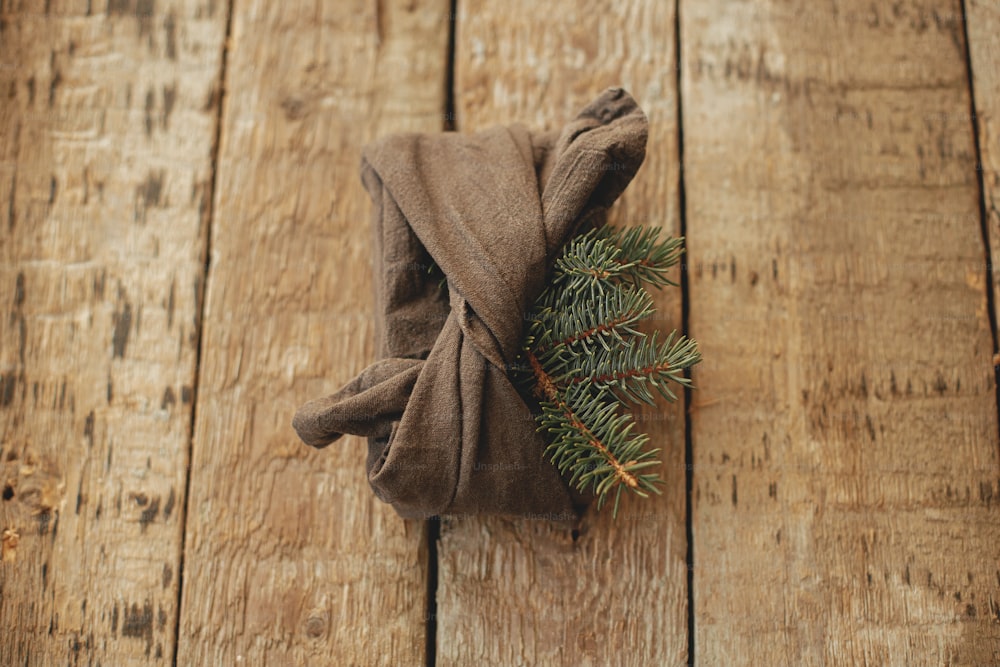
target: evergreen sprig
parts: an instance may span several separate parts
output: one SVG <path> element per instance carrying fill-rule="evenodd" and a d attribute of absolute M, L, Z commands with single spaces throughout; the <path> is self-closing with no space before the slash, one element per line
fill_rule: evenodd
<path fill-rule="evenodd" d="M 650 294 L 641 288 L 614 285 L 605 291 L 603 298 L 594 303 L 589 300 L 575 300 L 559 305 L 560 309 L 548 307 L 538 313 L 540 335 L 535 344 L 536 351 L 543 354 L 568 348 L 581 352 L 592 352 L 597 345 L 610 352 L 612 343 L 624 343 L 627 336 L 641 335 L 633 326 L 653 313 L 653 300 Z"/>
<path fill-rule="evenodd" d="M 674 331 L 658 344 L 657 333 L 647 336 L 636 328 L 639 322 L 653 315 L 653 299 L 644 286 L 676 285 L 668 277 L 669 269 L 678 262 L 683 251 L 683 238 L 659 239 L 660 229 L 639 227 L 621 229 L 607 226 L 584 233 L 568 242 L 556 262 L 548 285 L 535 303 L 522 351 L 522 387 L 536 396 L 540 402 L 539 430 L 547 433 L 549 444 L 544 452 L 579 491 L 592 487 L 600 510 L 613 490 L 616 517 L 623 488 L 645 498 L 663 482 L 655 471 L 659 449 L 647 449 L 648 435 L 634 432 L 635 420 L 628 407 L 640 402 L 654 404 L 655 392 L 671 402 L 678 399 L 670 385 L 691 386 L 683 371 L 701 360 L 696 343 Z"/>

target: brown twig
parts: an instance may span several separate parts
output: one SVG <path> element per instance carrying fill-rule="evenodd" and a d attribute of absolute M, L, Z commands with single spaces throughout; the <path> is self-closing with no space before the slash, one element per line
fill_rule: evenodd
<path fill-rule="evenodd" d="M 565 401 L 561 397 L 557 388 L 549 375 L 545 372 L 536 356 L 528 349 L 526 354 L 535 376 L 538 388 L 546 399 L 555 404 L 564 414 L 572 426 L 587 436 L 590 445 L 599 451 L 608 461 L 614 470 L 619 483 L 623 483 L 631 488 L 638 488 L 639 482 L 633 473 L 629 472 L 593 433 L 576 415 Z"/>
<path fill-rule="evenodd" d="M 570 381 L 575 384 L 586 381 L 600 382 L 601 383 L 624 379 L 639 376 L 650 376 L 655 373 L 669 371 L 672 365 L 668 363 L 664 363 L 640 368 L 635 368 L 624 371 L 609 373 L 594 377 L 576 377 Z"/>
<path fill-rule="evenodd" d="M 554 343 L 550 345 L 538 347 L 541 354 L 560 345 L 568 345 L 606 331 L 612 330 L 616 327 L 627 322 L 636 317 L 635 312 L 630 312 L 620 317 L 613 319 L 596 327 L 583 331 L 576 335 L 570 336 Z"/>

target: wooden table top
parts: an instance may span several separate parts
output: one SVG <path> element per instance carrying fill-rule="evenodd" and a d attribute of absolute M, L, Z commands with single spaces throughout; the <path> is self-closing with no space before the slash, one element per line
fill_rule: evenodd
<path fill-rule="evenodd" d="M 0 665 L 838 665 L 1000 665 L 1000 436 L 995 368 L 1000 211 L 1000 6 L 991 0 L 834 3 L 624 0 L 620 2 L 429 0 L 396 1 L 33 0 L 0 3 L 0 526 Z M 352 436 L 320 452 L 301 445 L 289 423 L 300 403 L 336 390 L 373 360 L 370 203 L 357 175 L 361 148 L 376 137 L 399 131 L 474 131 L 500 122 L 557 127 L 605 87 L 628 88 L 650 117 L 647 161 L 611 215 L 615 223 L 657 225 L 687 241 L 679 288 L 657 296 L 657 328 L 686 330 L 703 350 L 689 402 L 644 409 L 639 422 L 662 450 L 664 494 L 651 500 L 627 498 L 616 521 L 609 511 L 588 513 L 577 532 L 536 518 L 464 517 L 406 522 L 372 495 L 364 475 L 365 442 Z"/>

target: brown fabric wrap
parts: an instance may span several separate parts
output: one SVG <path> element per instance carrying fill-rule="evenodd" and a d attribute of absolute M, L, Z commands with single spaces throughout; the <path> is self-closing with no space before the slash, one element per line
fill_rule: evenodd
<path fill-rule="evenodd" d="M 602 225 L 605 212 L 627 186 L 644 159 L 648 121 L 632 97 L 620 88 L 604 91 L 558 133 L 533 133 L 520 125 L 493 128 L 473 134 L 406 134 L 387 137 L 368 146 L 363 153 L 362 180 L 373 201 L 378 344 L 380 358 L 336 394 L 302 405 L 292 423 L 304 443 L 322 448 L 346 433 L 369 437 L 368 479 L 377 496 L 407 518 L 466 513 L 497 513 L 574 519 L 586 498 L 575 495 L 543 453 L 545 444 L 531 412 L 506 373 L 519 352 L 526 314 L 543 287 L 550 261 L 567 239 L 583 225 Z M 447 278 L 447 290 L 427 271 L 433 260 Z"/>

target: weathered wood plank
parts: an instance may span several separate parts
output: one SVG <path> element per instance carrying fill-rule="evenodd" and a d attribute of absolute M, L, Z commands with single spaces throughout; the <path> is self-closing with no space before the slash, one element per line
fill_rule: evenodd
<path fill-rule="evenodd" d="M 224 19 L 205 2 L 179 0 L 159 3 L 3 2 L 0 12 L 0 299 L 3 311 L 0 338 L 0 530 L 4 531 L 0 579 L 0 665 L 106 664 L 168 664 L 173 656 L 184 495 L 197 347 L 198 302 L 217 104 L 214 100 L 224 36 Z"/>
<path fill-rule="evenodd" d="M 1000 497 L 996 407 L 960 3 L 817 3 L 684 2 L 680 9 L 690 291 L 690 327 L 707 359 L 693 374 L 705 405 L 693 411 L 696 658 L 705 664 L 927 664 L 984 665 L 1000 661 L 998 548 L 1000 541 Z"/>
<path fill-rule="evenodd" d="M 359 179 L 360 149 L 364 143 L 387 132 L 443 128 L 449 7 L 447 1 L 314 3 L 257 1 L 236 3 L 231 32 L 196 424 L 182 602 L 180 664 L 421 664 L 424 656 L 427 555 L 423 522 L 403 520 L 373 496 L 364 474 L 365 444 L 352 437 L 318 453 L 300 443 L 289 423 L 298 405 L 336 390 L 373 360 L 370 203 Z"/>
<path fill-rule="evenodd" d="M 457 518 L 443 520 L 440 537 L 437 647 L 439 664 L 566 665 L 673 665 L 685 663 L 687 645 L 683 418 L 680 407 L 661 405 L 644 413 L 640 424 L 663 449 L 664 496 L 650 500 L 624 499 L 616 523 L 609 510 L 587 515 L 578 541 L 566 530 L 540 520 Z M 519 121 L 538 127 L 565 122 L 607 86 L 622 85 L 635 96 L 651 119 L 647 161 L 617 207 L 614 221 L 620 224 L 654 224 L 678 234 L 678 166 L 673 3 L 648 1 L 608 3 L 597 10 L 566 1 L 540 4 L 526 1 L 512 3 L 460 2 L 456 50 L 456 108 L 458 129 L 469 132 L 496 123 Z M 656 327 L 669 329 L 680 325 L 679 289 L 658 295 Z"/>
<path fill-rule="evenodd" d="M 983 195 L 990 242 L 993 267 L 1000 267 L 1000 4 L 987 0 L 966 0 L 969 52 L 976 106 L 975 113 L 978 130 L 983 186 Z M 995 303 L 1000 302 L 1000 271 L 994 268 L 991 277 Z"/>

